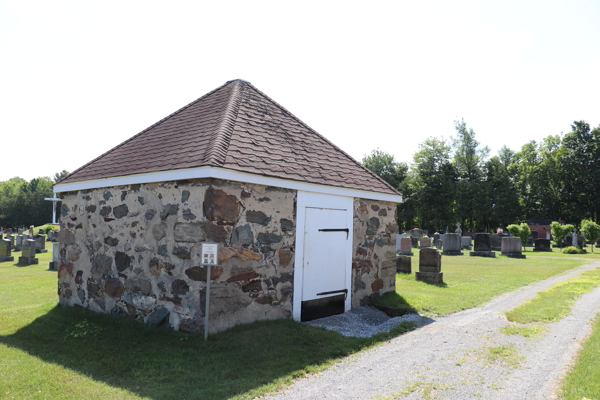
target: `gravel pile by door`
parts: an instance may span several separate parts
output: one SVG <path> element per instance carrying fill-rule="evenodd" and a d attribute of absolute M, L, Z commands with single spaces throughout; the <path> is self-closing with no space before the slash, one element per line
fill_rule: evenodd
<path fill-rule="evenodd" d="M 428 319 L 423 317 L 418 314 L 408 314 L 403 316 L 391 318 L 381 311 L 374 307 L 368 306 L 364 306 L 352 310 L 348 312 L 307 322 L 306 323 L 310 325 L 323 327 L 327 329 L 336 331 L 345 336 L 360 337 L 370 337 L 378 333 L 391 331 L 395 327 L 406 321 L 413 322 L 418 326 L 423 326 Z"/>

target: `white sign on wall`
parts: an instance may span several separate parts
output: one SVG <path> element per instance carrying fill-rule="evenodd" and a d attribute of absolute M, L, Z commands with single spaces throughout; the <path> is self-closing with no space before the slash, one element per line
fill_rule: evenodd
<path fill-rule="evenodd" d="M 218 244 L 214 243 L 202 243 L 201 254 L 202 265 L 210 266 L 214 266 L 218 265 Z"/>

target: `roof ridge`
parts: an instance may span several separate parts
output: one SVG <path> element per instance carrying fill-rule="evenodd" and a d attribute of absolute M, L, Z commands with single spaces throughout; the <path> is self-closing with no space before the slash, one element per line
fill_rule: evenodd
<path fill-rule="evenodd" d="M 271 102 L 285 113 L 302 125 L 318 136 L 324 140 L 337 150 L 346 156 L 353 162 L 358 166 L 368 172 L 372 176 L 378 180 L 391 189 L 400 194 L 397 188 L 395 188 L 376 174 L 357 161 L 343 150 L 334 144 L 322 135 L 320 134 L 290 112 L 285 108 L 258 89 L 253 85 L 249 82 L 246 82 L 247 85 Z"/>
<path fill-rule="evenodd" d="M 107 151 L 64 177 L 53 185 L 53 186 L 65 180 L 99 159 L 112 152 L 141 135 L 147 131 L 159 125 L 168 119 L 177 114 L 178 114 L 193 105 L 216 92 L 231 83 L 231 81 L 229 81 L 224 84 L 209 92 L 199 98 L 184 106 L 167 116 L 155 123 L 151 125 L 137 134 L 128 139 Z"/>
<path fill-rule="evenodd" d="M 222 166 L 225 161 L 233 130 L 237 119 L 242 97 L 242 93 L 244 89 L 244 82 L 240 80 L 228 81 L 233 84 L 223 115 L 217 126 L 215 139 L 210 143 L 205 160 L 208 165 L 218 166 Z"/>

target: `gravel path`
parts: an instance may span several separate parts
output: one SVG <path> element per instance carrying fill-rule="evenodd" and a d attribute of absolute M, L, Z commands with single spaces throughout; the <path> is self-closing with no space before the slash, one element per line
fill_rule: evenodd
<path fill-rule="evenodd" d="M 591 321 L 600 310 L 600 288 L 580 297 L 570 315 L 557 322 L 546 325 L 550 330 L 541 338 L 525 338 L 519 335 L 505 335 L 498 330 L 509 324 L 503 313 L 534 297 L 538 291 L 546 290 L 553 284 L 573 277 L 584 271 L 600 267 L 599 261 L 520 289 L 493 300 L 483 306 L 432 320 L 427 318 L 424 326 L 377 347 L 345 359 L 323 372 L 300 379 L 287 389 L 267 398 L 272 399 L 377 399 L 381 400 L 434 398 L 447 399 L 537 399 L 544 400 L 556 398 L 555 391 L 561 378 L 571 365 L 582 342 L 591 333 Z M 512 365 L 501 360 L 491 361 L 487 358 L 488 350 L 500 346 L 514 349 L 516 364 Z"/>

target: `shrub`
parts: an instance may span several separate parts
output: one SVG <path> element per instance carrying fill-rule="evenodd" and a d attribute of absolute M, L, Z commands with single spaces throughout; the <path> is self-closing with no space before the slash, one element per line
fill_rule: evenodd
<path fill-rule="evenodd" d="M 557 246 L 562 246 L 564 238 L 573 230 L 574 226 L 570 224 L 562 225 L 556 221 L 552 221 L 552 235 Z"/>
<path fill-rule="evenodd" d="M 587 241 L 591 242 L 592 248 L 592 252 L 594 251 L 593 247 L 595 242 L 600 236 L 600 225 L 596 224 L 593 220 L 581 220 L 581 231 Z"/>
<path fill-rule="evenodd" d="M 584 249 L 580 249 L 576 247 L 572 246 L 567 246 L 569 247 L 566 247 L 561 251 L 565 254 L 585 254 L 586 252 L 586 250 Z"/>

